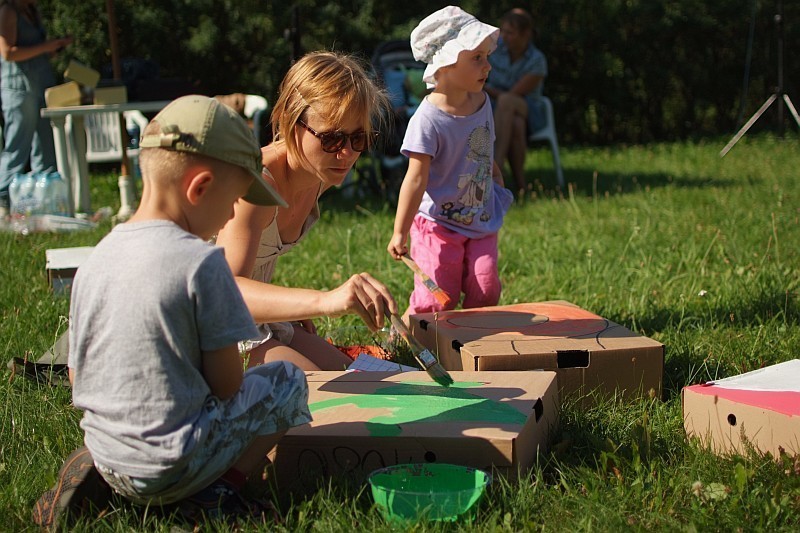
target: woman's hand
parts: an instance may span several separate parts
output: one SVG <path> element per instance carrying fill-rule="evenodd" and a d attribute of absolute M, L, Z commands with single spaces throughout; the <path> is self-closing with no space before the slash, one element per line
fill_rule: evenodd
<path fill-rule="evenodd" d="M 377 331 L 384 326 L 385 313 L 387 309 L 392 313 L 398 314 L 397 304 L 386 286 L 367 273 L 352 275 L 343 285 L 322 295 L 322 308 L 325 316 L 336 317 L 348 314 L 357 314 L 372 331 Z"/>

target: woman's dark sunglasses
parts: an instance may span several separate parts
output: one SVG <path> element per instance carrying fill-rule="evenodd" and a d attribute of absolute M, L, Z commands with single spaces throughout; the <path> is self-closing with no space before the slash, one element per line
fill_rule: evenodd
<path fill-rule="evenodd" d="M 367 134 L 365 131 L 348 134 L 341 131 L 323 132 L 317 132 L 309 126 L 302 120 L 298 120 L 298 123 L 314 136 L 320 140 L 323 151 L 330 153 L 335 153 L 343 149 L 349 139 L 352 150 L 358 152 L 362 152 L 368 149 L 372 143 L 377 137 L 378 133 Z"/>

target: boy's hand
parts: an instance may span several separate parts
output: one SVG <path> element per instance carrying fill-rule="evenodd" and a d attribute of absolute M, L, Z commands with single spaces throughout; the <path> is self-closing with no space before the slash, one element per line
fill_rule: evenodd
<path fill-rule="evenodd" d="M 406 243 L 407 239 L 404 235 L 399 233 L 394 233 L 387 247 L 387 250 L 390 254 L 395 260 L 399 260 L 403 255 L 408 255 L 408 249 Z"/>
<path fill-rule="evenodd" d="M 202 374 L 209 387 L 211 393 L 220 399 L 225 400 L 230 398 L 240 390 L 243 379 L 242 361 L 239 353 L 237 344 L 233 344 L 220 349 L 202 352 Z"/>

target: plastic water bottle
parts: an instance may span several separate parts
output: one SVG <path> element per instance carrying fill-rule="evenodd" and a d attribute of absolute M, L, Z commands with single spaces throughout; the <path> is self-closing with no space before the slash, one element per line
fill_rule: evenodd
<path fill-rule="evenodd" d="M 33 173 L 27 173 L 25 174 L 18 174 L 14 176 L 10 189 L 10 193 L 11 211 L 12 215 L 16 215 L 29 216 L 33 214 L 36 206 L 35 190 L 36 184 L 36 178 Z"/>
<path fill-rule="evenodd" d="M 12 177 L 9 187 L 9 202 L 13 204 L 13 203 L 17 202 L 20 196 L 20 190 L 25 174 L 16 173 Z"/>
<path fill-rule="evenodd" d="M 48 207 L 47 212 L 54 215 L 69 216 L 69 202 L 68 189 L 67 185 L 58 172 L 51 172 L 47 174 L 47 191 Z"/>
<path fill-rule="evenodd" d="M 34 175 L 35 182 L 33 198 L 33 202 L 31 210 L 31 214 L 47 214 L 50 209 L 48 191 L 49 185 L 48 178 L 48 174 L 44 172 L 35 172 Z"/>

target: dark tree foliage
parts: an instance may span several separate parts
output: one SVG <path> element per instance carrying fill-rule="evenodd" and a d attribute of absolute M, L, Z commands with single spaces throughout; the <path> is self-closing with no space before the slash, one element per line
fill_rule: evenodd
<path fill-rule="evenodd" d="M 486 22 L 496 22 L 509 7 L 525 6 L 533 12 L 539 36 L 536 43 L 548 57 L 550 73 L 544 90 L 554 102 L 561 142 L 604 144 L 612 142 L 652 142 L 731 133 L 774 92 L 777 81 L 777 0 L 576 0 L 547 2 L 469 1 L 457 3 Z M 282 2 L 274 0 L 115 0 L 120 57 L 148 59 L 160 78 L 180 78 L 205 95 L 238 92 L 259 93 L 274 101 L 276 88 L 296 53 L 329 48 L 354 53 L 368 61 L 376 45 L 387 39 L 406 38 L 420 19 L 449 2 L 369 0 L 302 0 Z M 111 61 L 105 0 L 40 0 L 51 35 L 70 33 L 77 39 L 69 52 L 58 57 L 55 64 L 61 72 L 72 57 L 103 71 Z M 784 1 L 784 89 L 796 104 L 800 103 L 797 85 L 800 74 L 800 57 L 791 52 L 800 49 L 800 2 Z M 757 127 L 773 127 L 777 105 L 773 106 Z M 754 21 L 751 67 L 746 68 L 750 22 Z"/>

